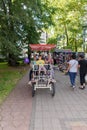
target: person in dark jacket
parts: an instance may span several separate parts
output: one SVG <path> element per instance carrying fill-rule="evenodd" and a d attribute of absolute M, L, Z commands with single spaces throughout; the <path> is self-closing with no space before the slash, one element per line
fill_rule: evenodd
<path fill-rule="evenodd" d="M 78 60 L 79 64 L 79 68 L 80 78 L 80 82 L 81 86 L 78 88 L 83 89 L 85 88 L 85 76 L 87 72 L 87 60 L 84 59 L 84 55 L 79 55 L 79 62 Z"/>

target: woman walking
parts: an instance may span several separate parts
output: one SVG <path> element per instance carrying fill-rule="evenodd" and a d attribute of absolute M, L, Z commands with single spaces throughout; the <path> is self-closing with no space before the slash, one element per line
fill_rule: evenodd
<path fill-rule="evenodd" d="M 69 64 L 67 70 L 68 73 L 69 71 L 69 74 L 71 85 L 72 88 L 75 88 L 75 81 L 78 69 L 78 61 L 76 59 L 76 55 L 71 55 L 71 60 L 67 63 Z"/>

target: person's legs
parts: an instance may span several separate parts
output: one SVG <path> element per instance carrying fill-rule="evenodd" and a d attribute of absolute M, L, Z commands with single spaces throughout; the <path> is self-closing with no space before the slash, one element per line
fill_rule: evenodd
<path fill-rule="evenodd" d="M 44 71 L 45 75 L 46 73 L 46 68 L 43 66 L 39 66 L 39 75 L 41 71 Z"/>
<path fill-rule="evenodd" d="M 29 81 L 31 81 L 33 72 L 32 68 L 29 72 Z"/>
<path fill-rule="evenodd" d="M 80 73 L 80 84 L 83 85 L 84 80 L 83 73 Z"/>
<path fill-rule="evenodd" d="M 34 70 L 30 69 L 29 74 L 29 80 L 28 85 L 32 86 L 31 85 L 31 81 L 33 73 L 33 71 Z"/>
<path fill-rule="evenodd" d="M 69 72 L 70 80 L 72 86 L 75 86 L 75 83 L 76 73 L 72 72 Z"/>
<path fill-rule="evenodd" d="M 83 89 L 85 86 L 85 74 L 81 73 L 80 74 L 80 81 L 81 87 L 79 87 Z"/>
<path fill-rule="evenodd" d="M 72 73 L 72 82 L 74 88 L 75 85 L 76 73 L 74 73 L 76 72 Z"/>
<path fill-rule="evenodd" d="M 70 82 L 71 82 L 71 86 L 73 86 L 72 74 L 72 72 L 69 72 Z"/>
<path fill-rule="evenodd" d="M 84 73 L 83 78 L 83 87 L 85 87 L 85 77 L 86 73 Z"/>
<path fill-rule="evenodd" d="M 46 74 L 46 68 L 43 66 L 44 73 Z"/>

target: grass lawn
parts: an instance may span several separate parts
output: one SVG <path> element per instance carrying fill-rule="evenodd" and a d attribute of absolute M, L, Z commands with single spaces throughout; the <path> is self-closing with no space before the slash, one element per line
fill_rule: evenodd
<path fill-rule="evenodd" d="M 26 72 L 29 68 L 28 64 L 27 66 L 25 66 L 11 67 L 6 64 L 8 63 L 0 63 L 0 105 L 4 100 L 6 98 L 16 85 L 19 79 L 21 79 Z"/>

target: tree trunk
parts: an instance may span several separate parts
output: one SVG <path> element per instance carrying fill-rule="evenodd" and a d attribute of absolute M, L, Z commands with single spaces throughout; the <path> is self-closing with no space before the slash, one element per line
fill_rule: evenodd
<path fill-rule="evenodd" d="M 29 43 L 28 46 L 28 54 L 29 64 L 31 61 L 31 51 L 29 47 Z"/>
<path fill-rule="evenodd" d="M 13 55 L 9 53 L 8 58 L 8 64 L 11 66 L 18 66 L 19 65 L 19 61 L 18 63 L 17 61 L 14 55 Z"/>
<path fill-rule="evenodd" d="M 13 16 L 12 7 L 12 1 L 10 0 L 8 0 L 9 13 L 9 16 Z M 10 17 L 9 19 L 9 24 L 10 22 L 9 27 L 10 31 L 14 31 L 13 21 Z"/>
<path fill-rule="evenodd" d="M 7 12 L 7 11 L 4 0 L 2 0 L 4 12 L 6 16 Z"/>
<path fill-rule="evenodd" d="M 77 52 L 77 40 L 75 38 L 75 52 Z"/>
<path fill-rule="evenodd" d="M 66 38 L 66 42 L 67 46 L 69 45 L 69 41 L 67 29 L 66 25 L 64 25 Z"/>
<path fill-rule="evenodd" d="M 8 31 L 9 29 L 9 33 L 10 35 L 13 30 L 14 32 L 14 28 L 13 21 L 10 17 L 11 16 L 13 16 L 12 7 L 12 2 L 13 1 L 9 0 L 7 2 L 3 0 L 2 0 L 4 12 L 5 15 L 8 15 L 8 18 L 6 23 L 7 27 Z M 8 63 L 10 66 L 14 66 L 18 65 L 17 59 L 15 58 L 14 54 L 9 53 L 8 56 Z M 7 36 L 9 40 L 10 41 L 11 41 L 11 37 L 9 36 Z M 7 3 L 8 9 L 6 6 Z M 14 43 L 12 44 L 15 44 L 15 40 Z"/>

